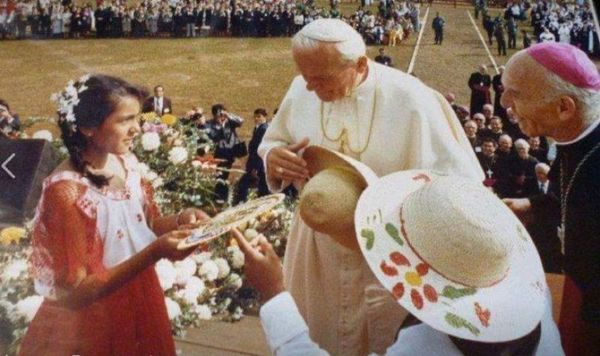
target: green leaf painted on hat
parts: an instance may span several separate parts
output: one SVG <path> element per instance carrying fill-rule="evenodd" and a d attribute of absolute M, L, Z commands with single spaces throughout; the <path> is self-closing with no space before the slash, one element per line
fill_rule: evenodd
<path fill-rule="evenodd" d="M 366 246 L 367 250 L 371 250 L 373 248 L 375 236 L 373 230 L 369 229 L 362 229 L 361 232 L 361 236 L 364 238 L 366 238 Z"/>
<path fill-rule="evenodd" d="M 452 299 L 456 299 L 475 294 L 478 290 L 475 288 L 456 288 L 452 286 L 449 285 L 445 287 L 444 288 L 441 295 L 447 298 Z"/>
<path fill-rule="evenodd" d="M 399 235 L 399 231 L 398 230 L 393 224 L 389 223 L 388 223 L 385 225 L 385 229 L 388 234 L 400 245 L 402 246 L 404 243 Z"/>
<path fill-rule="evenodd" d="M 445 316 L 445 319 L 447 323 L 451 326 L 455 328 L 463 328 L 463 327 L 467 329 L 473 334 L 477 337 L 480 333 L 480 330 L 472 324 L 465 319 L 455 314 L 448 312 L 447 312 Z"/>

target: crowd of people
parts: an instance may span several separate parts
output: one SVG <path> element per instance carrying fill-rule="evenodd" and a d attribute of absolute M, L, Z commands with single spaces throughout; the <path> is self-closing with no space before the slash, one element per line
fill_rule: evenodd
<path fill-rule="evenodd" d="M 508 1 L 503 12 L 492 18 L 487 12 L 484 0 L 476 0 L 475 14 L 482 12 L 483 27 L 487 33 L 489 44 L 492 45 L 495 39 L 498 50 L 498 55 L 506 55 L 506 49 L 516 49 L 519 32 L 521 32 L 522 46 L 527 49 L 533 42 L 544 42 L 553 41 L 571 44 L 581 49 L 589 55 L 600 56 L 600 47 L 599 36 L 595 26 L 590 2 L 581 0 L 573 2 L 567 1 L 549 1 L 545 0 L 533 1 Z M 519 30 L 520 26 L 524 27 L 531 26 L 532 34 L 528 33 L 525 29 Z"/>
<path fill-rule="evenodd" d="M 146 0 L 133 4 L 120 0 L 97 1 L 95 7 L 90 4 L 79 6 L 68 0 L 0 0 L 0 38 L 33 39 L 95 37 L 99 38 L 144 37 L 190 37 L 205 36 L 272 37 L 291 36 L 305 25 L 319 18 L 342 18 L 336 0 L 331 1 L 329 9 L 317 5 L 311 0 L 299 0 L 253 1 L 247 0 L 233 1 L 211 0 L 186 1 L 180 0 Z M 420 26 L 419 19 L 419 6 L 408 0 L 402 2 L 380 1 L 378 13 L 374 14 L 361 4 L 353 14 L 343 18 L 363 35 L 368 42 L 381 44 L 386 36 L 393 38 L 394 43 L 399 42 Z"/>
<path fill-rule="evenodd" d="M 522 198 L 533 198 L 537 196 L 551 194 L 556 183 L 549 179 L 550 167 L 556 157 L 556 145 L 550 142 L 546 137 L 528 136 L 522 131 L 512 110 L 505 110 L 499 102 L 504 90 L 502 79 L 504 67 L 499 67 L 499 73 L 491 77 L 485 64 L 481 64 L 476 72 L 472 73 L 468 82 L 471 93 L 470 107 L 457 104 L 454 93 L 447 93 L 446 98 L 451 104 L 462 124 L 467 137 L 485 174 L 484 185 L 495 192 L 499 197 L 507 199 Z M 562 268 L 562 256 L 560 250 L 560 244 L 554 230 L 540 229 L 543 225 L 538 219 L 536 225 L 528 226 L 540 253 L 547 272 L 561 273 Z M 544 221 L 550 221 L 556 216 L 546 216 Z"/>

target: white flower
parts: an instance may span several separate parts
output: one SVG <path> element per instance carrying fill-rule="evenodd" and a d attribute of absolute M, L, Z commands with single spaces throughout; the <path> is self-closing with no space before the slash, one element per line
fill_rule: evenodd
<path fill-rule="evenodd" d="M 175 284 L 177 275 L 177 270 L 169 260 L 165 259 L 162 259 L 156 263 L 155 268 L 156 272 L 158 276 L 161 287 L 165 291 L 171 288 Z"/>
<path fill-rule="evenodd" d="M 169 319 L 173 320 L 180 316 L 181 314 L 181 309 L 178 303 L 168 297 L 165 297 L 165 302 Z"/>
<path fill-rule="evenodd" d="M 249 228 L 244 231 L 244 236 L 246 239 L 246 240 L 250 241 L 257 237 L 258 236 L 258 232 L 254 229 L 253 228 Z"/>
<path fill-rule="evenodd" d="M 205 283 L 199 278 L 195 276 L 191 276 L 193 277 L 189 278 L 185 287 L 185 290 L 195 291 L 198 295 L 202 295 L 205 292 L 206 288 Z"/>
<path fill-rule="evenodd" d="M 194 290 L 183 289 L 177 292 L 177 296 L 185 301 L 187 304 L 192 305 L 196 305 L 199 294 Z"/>
<path fill-rule="evenodd" d="M 243 316 L 243 310 L 242 308 L 238 306 L 235 310 L 232 316 L 233 320 L 240 320 Z"/>
<path fill-rule="evenodd" d="M 145 175 L 144 176 L 145 179 L 152 182 L 156 180 L 158 178 L 158 174 L 152 170 Z"/>
<path fill-rule="evenodd" d="M 245 260 L 245 256 L 238 246 L 231 246 L 227 249 L 231 256 L 231 264 L 233 268 L 238 269 L 244 266 Z"/>
<path fill-rule="evenodd" d="M 76 121 L 76 119 L 72 111 L 72 109 L 71 107 L 69 112 L 68 110 L 65 117 L 65 120 L 72 123 Z"/>
<path fill-rule="evenodd" d="M 227 279 L 228 284 L 229 284 L 234 287 L 235 287 L 236 290 L 242 287 L 243 282 L 241 277 L 237 274 L 235 273 L 231 273 Z"/>
<path fill-rule="evenodd" d="M 25 318 L 27 322 L 30 322 L 34 317 L 41 305 L 44 299 L 42 296 L 36 295 L 26 297 L 26 298 L 17 302 L 15 306 L 17 313 Z"/>
<path fill-rule="evenodd" d="M 230 268 L 229 264 L 226 259 L 222 258 L 218 258 L 214 260 L 214 262 L 218 267 L 218 278 L 220 279 L 224 278 L 228 275 L 229 275 L 231 269 Z"/>
<path fill-rule="evenodd" d="M 210 320 L 212 317 L 212 312 L 210 308 L 210 307 L 205 304 L 202 304 L 197 306 L 195 311 L 198 315 L 198 318 L 202 320 Z"/>
<path fill-rule="evenodd" d="M 202 162 L 201 162 L 197 160 L 193 160 L 191 163 L 194 168 L 197 168 L 202 167 Z"/>
<path fill-rule="evenodd" d="M 47 130 L 42 130 L 35 132 L 32 136 L 33 139 L 43 139 L 49 141 L 47 142 L 52 142 L 53 140 L 53 136 L 51 132 Z"/>
<path fill-rule="evenodd" d="M 160 138 L 159 134 L 155 132 L 147 132 L 143 134 L 141 138 L 142 146 L 145 151 L 153 151 L 157 150 L 160 146 L 161 145 Z"/>
<path fill-rule="evenodd" d="M 163 179 L 161 177 L 157 177 L 152 183 L 153 188 L 157 189 L 157 188 L 161 187 L 164 183 Z"/>
<path fill-rule="evenodd" d="M 182 163 L 186 161 L 188 157 L 188 153 L 186 149 L 182 147 L 173 147 L 169 152 L 169 159 L 172 163 L 176 165 Z"/>
<path fill-rule="evenodd" d="M 210 252 L 201 252 L 197 253 L 193 253 L 190 257 L 199 265 L 211 259 L 212 255 L 212 253 Z"/>
<path fill-rule="evenodd" d="M 200 267 L 198 271 L 199 275 L 205 278 L 209 281 L 213 281 L 218 278 L 219 272 L 219 268 L 217 264 L 211 260 L 208 260 L 203 263 Z"/>
<path fill-rule="evenodd" d="M 19 260 L 14 261 L 9 265 L 5 268 L 5 270 L 3 274 L 3 279 L 7 280 L 14 279 L 18 279 L 21 275 L 27 271 L 28 267 L 27 261 L 23 259 L 19 259 Z"/>
<path fill-rule="evenodd" d="M 183 259 L 185 260 L 174 262 L 174 266 L 177 272 L 176 279 L 176 283 L 183 286 L 187 284 L 188 279 L 192 277 L 196 271 L 197 266 L 194 260 L 190 258 Z"/>

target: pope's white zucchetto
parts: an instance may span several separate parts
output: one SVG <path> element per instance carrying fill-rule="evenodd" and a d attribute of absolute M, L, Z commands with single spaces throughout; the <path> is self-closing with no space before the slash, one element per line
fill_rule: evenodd
<path fill-rule="evenodd" d="M 305 37 L 319 42 L 336 43 L 344 42 L 358 39 L 362 42 L 362 38 L 356 30 L 344 21 L 337 19 L 318 19 L 306 25 L 302 29 L 298 34 Z"/>

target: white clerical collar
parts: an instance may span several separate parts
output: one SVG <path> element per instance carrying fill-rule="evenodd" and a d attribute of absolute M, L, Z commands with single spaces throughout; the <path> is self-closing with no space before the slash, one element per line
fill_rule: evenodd
<path fill-rule="evenodd" d="M 362 99 L 371 94 L 376 83 L 375 75 L 376 77 L 376 71 L 375 66 L 369 58 L 368 63 L 368 68 L 367 77 L 353 89 L 351 90 L 350 94 L 345 97 L 348 98 L 354 97 Z"/>
<path fill-rule="evenodd" d="M 562 142 L 556 141 L 556 144 L 560 146 L 564 146 L 573 144 L 580 141 L 586 137 L 597 128 L 600 124 L 600 118 L 593 123 L 576 138 L 572 140 L 568 141 L 564 141 Z"/>

